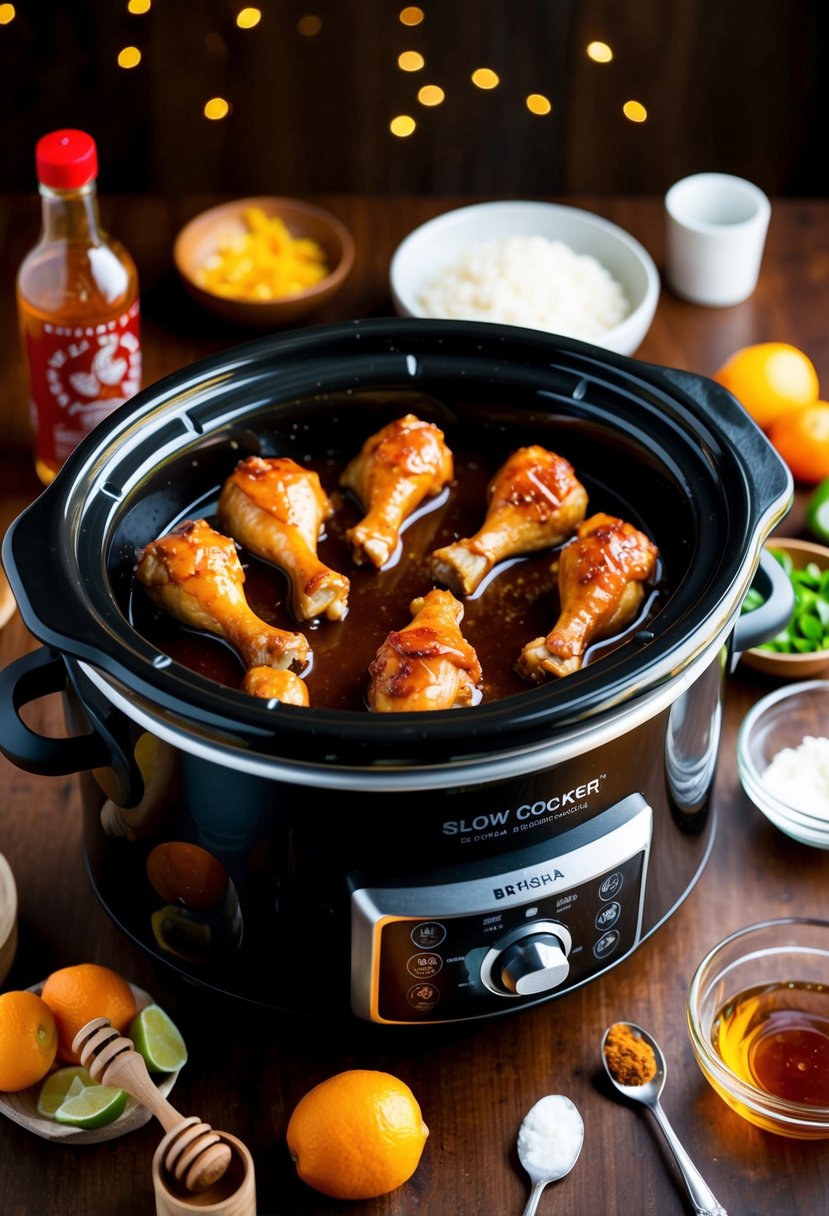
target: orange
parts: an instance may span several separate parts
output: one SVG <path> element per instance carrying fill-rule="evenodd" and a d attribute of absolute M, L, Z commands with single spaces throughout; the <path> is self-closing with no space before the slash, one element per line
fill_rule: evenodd
<path fill-rule="evenodd" d="M 204 911 L 212 907 L 224 898 L 228 884 L 228 874 L 221 862 L 210 853 L 197 845 L 180 841 L 160 843 L 149 854 L 146 861 L 147 874 L 152 887 L 166 903 L 181 903 L 188 908 Z"/>
<path fill-rule="evenodd" d="M 53 1014 L 41 997 L 30 991 L 10 991 L 0 995 L 0 1091 L 15 1092 L 41 1081 L 53 1064 L 57 1048 L 57 1032 Z"/>
<path fill-rule="evenodd" d="M 410 1088 L 401 1080 L 385 1072 L 370 1070 L 350 1070 L 332 1076 L 307 1092 L 294 1109 L 286 1133 L 287 1143 L 300 1178 L 314 1189 L 338 1199 L 370 1199 L 396 1189 L 411 1177 L 418 1165 L 429 1131 L 422 1119 L 421 1110 Z"/>
<path fill-rule="evenodd" d="M 791 470 L 793 477 L 800 482 L 814 485 L 829 477 L 829 401 L 816 401 L 798 410 L 781 415 L 772 422 L 768 432 L 769 438 Z"/>
<path fill-rule="evenodd" d="M 72 1051 L 72 1042 L 82 1027 L 93 1018 L 104 1017 L 121 1033 L 125 1033 L 137 1011 L 136 1001 L 129 983 L 118 974 L 107 967 L 91 963 L 81 963 L 58 970 L 49 975 L 42 988 L 42 998 L 52 1011 L 57 1029 L 59 1058 L 66 1063 L 80 1063 L 80 1057 Z"/>
<path fill-rule="evenodd" d="M 819 385 L 816 371 L 810 359 L 800 350 L 789 344 L 778 342 L 766 342 L 745 347 L 734 353 L 714 375 L 715 379 L 732 393 L 761 428 L 766 430 L 773 420 L 786 412 L 799 409 L 814 402 L 819 394 Z"/>

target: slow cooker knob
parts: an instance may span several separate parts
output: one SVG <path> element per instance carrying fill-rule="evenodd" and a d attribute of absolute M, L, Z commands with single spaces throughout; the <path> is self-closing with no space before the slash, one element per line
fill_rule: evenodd
<path fill-rule="evenodd" d="M 499 966 L 502 983 L 507 990 L 518 995 L 535 995 L 554 989 L 568 977 L 570 967 L 567 955 L 571 944 L 569 932 L 563 930 L 562 937 L 547 932 L 530 934 L 517 940 L 504 950 L 499 961 Z"/>

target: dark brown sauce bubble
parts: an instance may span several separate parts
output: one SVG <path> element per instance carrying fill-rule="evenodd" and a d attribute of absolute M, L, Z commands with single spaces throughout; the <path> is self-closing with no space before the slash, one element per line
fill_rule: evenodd
<path fill-rule="evenodd" d="M 428 571 L 428 557 L 433 550 L 475 533 L 484 521 L 487 483 L 509 454 L 504 452 L 494 459 L 480 452 L 454 450 L 455 479 L 450 487 L 422 508 L 404 529 L 399 548 L 384 570 L 354 564 L 344 533 L 362 517 L 358 502 L 337 487 L 343 464 L 328 454 L 321 462 L 293 457 L 315 469 L 336 509 L 317 548 L 322 561 L 350 578 L 349 608 L 345 620 L 296 623 L 290 611 L 287 579 L 279 570 L 241 550 L 247 600 L 255 614 L 276 627 L 305 633 L 313 651 L 311 670 L 305 674 L 311 705 L 344 710 L 365 710 L 369 665 L 390 631 L 404 628 L 411 619 L 410 602 L 436 585 Z M 483 701 L 493 701 L 527 691 L 529 686 L 513 669 L 524 643 L 549 632 L 559 613 L 555 549 L 504 562 L 488 578 L 474 596 L 464 600 L 462 631 L 477 652 L 484 678 Z M 132 597 L 132 619 L 136 629 L 163 652 L 194 671 L 230 687 L 239 688 L 245 669 L 230 647 L 220 639 L 187 630 L 152 607 L 139 586 Z M 603 510 L 624 516 L 623 504 L 591 497 L 588 514 Z M 601 656 L 642 625 L 642 616 L 621 637 L 594 649 L 590 658 Z"/>

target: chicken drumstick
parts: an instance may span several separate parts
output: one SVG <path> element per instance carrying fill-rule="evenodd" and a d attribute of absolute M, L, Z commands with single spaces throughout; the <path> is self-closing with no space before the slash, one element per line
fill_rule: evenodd
<path fill-rule="evenodd" d="M 316 473 L 285 457 L 265 459 L 253 455 L 240 462 L 225 482 L 218 502 L 218 519 L 221 527 L 250 552 L 280 567 L 291 581 L 293 614 L 301 621 L 323 616 L 340 621 L 346 614 L 350 580 L 320 562 L 316 550 L 322 524 L 334 511 Z"/>
<path fill-rule="evenodd" d="M 213 529 L 204 519 L 183 521 L 165 535 L 151 542 L 136 554 L 136 575 L 154 602 L 186 626 L 224 637 L 240 654 L 247 668 L 261 665 L 282 668 L 306 664 L 309 652 L 308 640 L 301 634 L 280 630 L 261 620 L 249 607 L 243 590 L 244 574 L 234 541 Z"/>
<path fill-rule="evenodd" d="M 387 562 L 397 546 L 400 530 L 405 520 L 424 499 L 437 494 L 454 476 L 453 456 L 444 441 L 443 432 L 436 426 L 408 414 L 383 428 L 365 442 L 359 454 L 348 464 L 341 477 L 341 485 L 355 492 L 367 512 L 362 520 L 345 534 L 354 547 L 354 559 L 359 563 L 369 562 L 379 569 Z"/>
<path fill-rule="evenodd" d="M 644 582 L 652 576 L 658 556 L 658 549 L 644 534 L 620 519 L 599 512 L 579 525 L 576 537 L 566 545 L 559 556 L 559 586 L 561 610 L 557 623 L 547 636 L 535 639 L 524 646 L 516 666 L 518 673 L 535 682 L 543 681 L 547 675 L 564 676 L 580 669 L 588 645 L 620 630 L 634 619 L 644 599 Z"/>
<path fill-rule="evenodd" d="M 587 494 L 567 460 L 536 444 L 516 450 L 492 478 L 487 490 L 489 503 L 483 526 L 475 535 L 434 551 L 429 562 L 435 578 L 451 587 L 458 594 L 472 594 L 495 565 L 504 558 L 555 546 L 571 535 L 586 513 Z"/>
<path fill-rule="evenodd" d="M 409 606 L 414 618 L 403 630 L 389 634 L 370 666 L 369 707 L 376 712 L 425 711 L 469 706 L 478 699 L 477 690 L 481 682 L 481 669 L 475 650 L 463 637 L 459 627 L 464 611 L 462 604 L 448 591 L 434 589 L 425 596 L 416 598 Z"/>

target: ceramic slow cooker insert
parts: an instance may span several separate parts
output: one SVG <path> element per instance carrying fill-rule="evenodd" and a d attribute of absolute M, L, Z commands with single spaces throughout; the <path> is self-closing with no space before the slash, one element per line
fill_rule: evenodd
<path fill-rule="evenodd" d="M 377 1023 L 418 1024 L 492 1016 L 565 993 L 621 961 L 674 910 L 696 882 L 712 844 L 716 820 L 712 801 L 724 677 L 733 653 L 775 633 L 790 613 L 790 591 L 761 554 L 763 541 L 791 504 L 791 476 L 764 437 L 730 395 L 709 380 L 625 359 L 575 341 L 493 325 L 385 320 L 322 327 L 259 341 L 186 369 L 146 390 L 95 431 L 8 533 L 3 556 L 26 624 L 45 645 L 0 676 L 3 751 L 35 772 L 81 772 L 87 867 L 102 903 L 126 932 L 161 961 L 206 987 L 285 1010 L 352 1013 Z M 408 411 L 438 423 L 453 451 L 482 453 L 496 466 L 516 447 L 536 442 L 567 456 L 590 493 L 591 509 L 618 513 L 647 532 L 660 547 L 660 578 L 646 620 L 571 676 L 460 710 L 383 715 L 352 708 L 268 706 L 171 651 L 141 627 L 133 574 L 136 550 L 183 518 L 212 514 L 221 483 L 244 454 L 289 455 L 326 475 L 382 425 Z M 58 688 L 65 691 L 70 740 L 44 740 L 28 731 L 19 711 L 26 702 Z M 764 611 L 739 618 L 740 604 L 753 579 L 770 595 Z M 402 557 L 433 522 L 424 516 L 404 532 Z"/>

